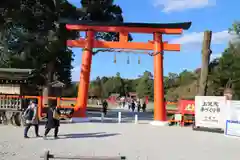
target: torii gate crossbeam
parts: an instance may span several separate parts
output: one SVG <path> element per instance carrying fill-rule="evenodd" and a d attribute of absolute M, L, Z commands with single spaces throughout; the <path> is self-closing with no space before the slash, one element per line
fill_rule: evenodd
<path fill-rule="evenodd" d="M 61 23 L 65 23 L 68 30 L 85 31 L 87 37 L 76 40 L 68 40 L 66 44 L 70 47 L 79 47 L 84 49 L 82 57 L 82 61 L 78 94 L 77 102 L 75 108 L 75 117 L 79 117 L 86 118 L 86 111 L 89 85 L 90 81 L 90 77 L 92 58 L 92 52 L 93 48 L 108 48 L 140 50 L 153 50 L 155 54 L 154 57 L 154 122 L 151 124 L 162 125 L 167 124 L 166 109 L 164 103 L 164 96 L 163 73 L 163 51 L 180 51 L 180 44 L 168 44 L 167 42 L 163 42 L 162 35 L 165 34 L 182 34 L 183 30 L 189 29 L 191 25 L 191 22 L 177 23 L 156 24 L 148 23 L 107 23 L 87 21 L 74 21 L 62 20 Z M 129 33 L 145 33 L 153 35 L 153 41 L 143 42 L 129 42 L 128 37 Z M 119 33 L 119 41 L 111 41 L 95 40 L 95 32 L 115 32 Z"/>

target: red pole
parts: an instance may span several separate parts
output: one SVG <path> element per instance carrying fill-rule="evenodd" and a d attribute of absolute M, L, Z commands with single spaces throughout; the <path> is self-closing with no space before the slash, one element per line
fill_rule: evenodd
<path fill-rule="evenodd" d="M 92 59 L 92 52 L 94 40 L 94 31 L 87 31 L 86 34 L 86 38 L 87 44 L 86 42 L 82 57 L 82 62 L 80 76 L 80 80 L 78 88 L 78 93 L 77 102 L 75 108 L 76 113 L 77 111 L 77 117 L 86 117 L 86 113 L 88 97 L 88 92 L 90 80 L 90 76 Z"/>
<path fill-rule="evenodd" d="M 166 124 L 166 109 L 164 103 L 164 93 L 163 74 L 163 52 L 162 35 L 159 33 L 154 33 L 154 51 L 156 55 L 154 57 L 154 122 L 159 125 Z"/>

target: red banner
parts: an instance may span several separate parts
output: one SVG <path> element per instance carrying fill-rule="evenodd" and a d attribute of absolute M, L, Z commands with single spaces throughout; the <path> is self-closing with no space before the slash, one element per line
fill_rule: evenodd
<path fill-rule="evenodd" d="M 149 102 L 149 97 L 147 96 L 145 96 L 145 103 L 148 104 Z"/>
<path fill-rule="evenodd" d="M 180 111 L 181 111 L 182 114 L 189 114 L 194 115 L 195 113 L 195 101 L 193 100 L 180 100 L 179 102 L 179 106 L 178 106 Z"/>

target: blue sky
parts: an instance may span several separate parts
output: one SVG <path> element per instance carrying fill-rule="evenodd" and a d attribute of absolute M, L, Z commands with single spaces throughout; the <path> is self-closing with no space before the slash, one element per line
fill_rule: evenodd
<path fill-rule="evenodd" d="M 193 70 L 199 67 L 201 63 L 201 46 L 203 35 L 203 31 L 208 30 L 213 30 L 212 47 L 212 52 L 213 50 L 212 58 L 220 56 L 222 52 L 227 46 L 228 42 L 231 38 L 227 31 L 234 21 L 239 20 L 237 16 L 238 14 L 237 10 L 239 9 L 240 1 L 234 0 L 230 1 L 222 0 L 127 0 L 115 0 L 115 4 L 119 4 L 122 9 L 125 22 L 140 22 L 159 23 L 192 21 L 192 26 L 188 31 L 184 31 L 183 35 L 179 36 L 164 36 L 164 40 L 166 40 L 170 43 L 181 43 L 181 52 L 165 52 L 164 57 L 164 74 L 166 75 L 170 72 L 174 72 L 178 73 L 185 69 Z M 93 57 L 91 72 L 91 80 L 99 76 L 112 76 L 116 74 L 116 72 L 120 72 L 121 76 L 125 78 L 134 78 L 141 74 L 147 70 L 153 72 L 153 58 L 147 55 L 140 54 L 120 53 L 117 54 L 117 64 L 113 63 L 114 57 L 114 53 L 102 52 Z M 72 72 L 72 78 L 75 82 L 79 80 L 82 51 L 78 48 L 73 48 L 75 59 L 73 63 L 74 68 Z M 148 40 L 152 40 L 152 36 L 145 34 L 133 34 L 134 41 L 140 41 L 144 42 Z M 69 0 L 69 2 L 79 7 L 80 7 L 80 0 Z M 138 55 L 141 59 L 141 64 L 138 64 Z M 130 64 L 127 64 L 128 55 L 130 58 Z"/>

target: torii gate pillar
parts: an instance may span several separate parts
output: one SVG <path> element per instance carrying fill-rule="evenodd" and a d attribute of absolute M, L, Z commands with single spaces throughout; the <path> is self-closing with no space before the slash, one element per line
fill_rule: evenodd
<path fill-rule="evenodd" d="M 90 30 L 88 31 L 86 31 L 86 41 L 84 50 L 82 56 L 82 61 L 80 77 L 80 82 L 78 88 L 78 97 L 75 105 L 79 107 L 75 107 L 75 115 L 79 115 L 79 117 L 82 117 L 80 121 L 88 121 L 88 119 L 86 115 L 87 104 L 88 100 L 88 93 L 90 78 L 91 69 L 92 59 L 92 53 L 94 42 L 94 36 L 95 32 Z M 73 118 L 73 122 L 77 120 Z"/>
<path fill-rule="evenodd" d="M 154 57 L 154 121 L 150 123 L 153 125 L 166 125 L 168 124 L 166 116 L 166 109 L 164 99 L 164 94 L 163 73 L 163 49 L 162 34 L 158 33 L 153 33 L 154 43 L 154 51 L 156 55 Z"/>

